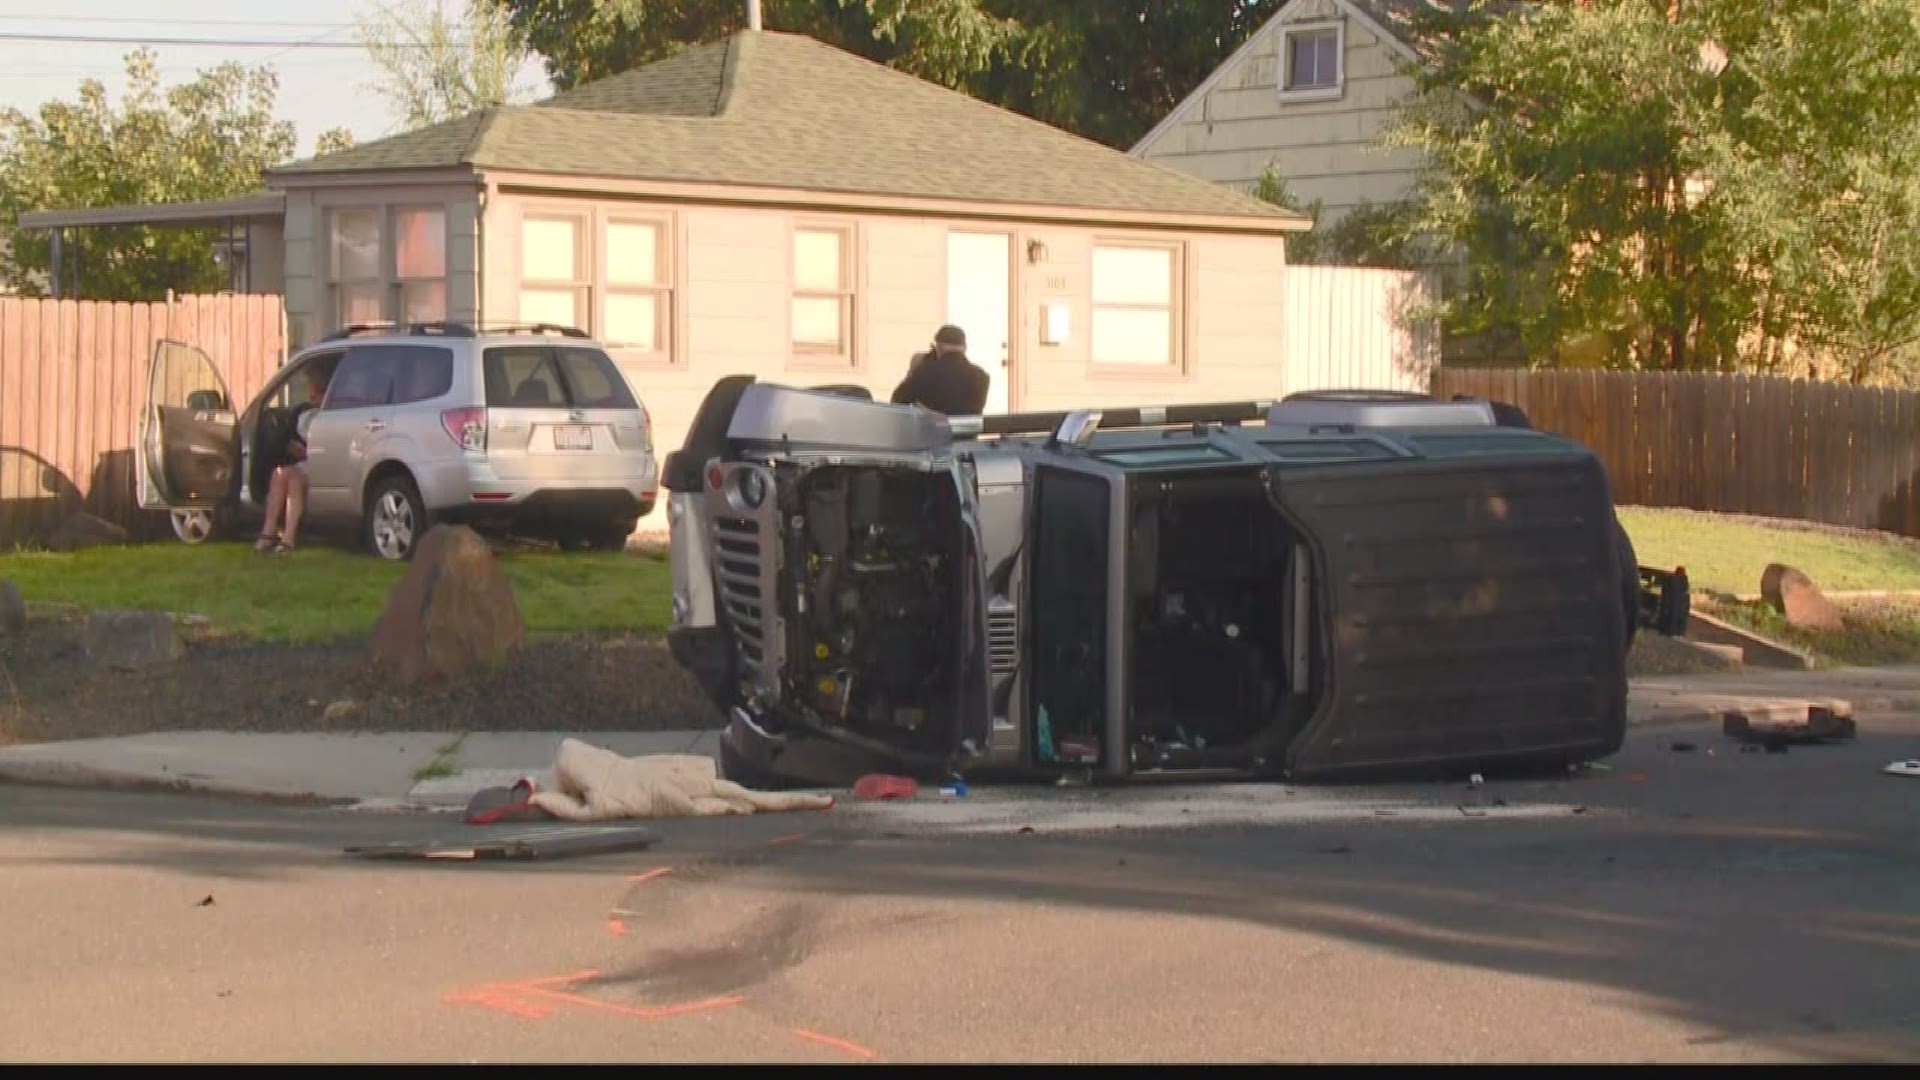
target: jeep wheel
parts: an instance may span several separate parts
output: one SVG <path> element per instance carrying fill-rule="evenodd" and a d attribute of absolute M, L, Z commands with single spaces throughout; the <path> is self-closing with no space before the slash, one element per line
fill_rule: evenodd
<path fill-rule="evenodd" d="M 1615 556 L 1622 579 L 1620 584 L 1623 615 L 1626 621 L 1625 632 L 1626 647 L 1631 650 L 1638 628 L 1640 597 L 1640 582 L 1636 553 L 1629 535 L 1616 518 L 1615 525 Z"/>
<path fill-rule="evenodd" d="M 428 527 L 428 519 L 423 502 L 412 480 L 404 474 L 393 474 L 383 478 L 375 484 L 368 500 L 365 518 L 365 538 L 368 549 L 378 557 L 392 561 L 406 561 L 410 558 Z"/>

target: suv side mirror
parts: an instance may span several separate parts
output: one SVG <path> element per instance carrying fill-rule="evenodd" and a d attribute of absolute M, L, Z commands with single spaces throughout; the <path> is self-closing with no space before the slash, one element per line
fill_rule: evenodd
<path fill-rule="evenodd" d="M 189 393 L 185 401 L 186 408 L 198 412 L 207 412 L 224 411 L 227 407 L 224 394 L 216 390 L 197 390 Z"/>

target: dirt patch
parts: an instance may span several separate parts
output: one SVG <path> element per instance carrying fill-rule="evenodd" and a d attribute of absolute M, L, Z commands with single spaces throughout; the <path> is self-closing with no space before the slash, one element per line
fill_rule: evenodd
<path fill-rule="evenodd" d="M 562 635 L 534 637 L 501 668 L 443 690 L 398 694 L 380 688 L 366 668 L 364 643 L 300 646 L 233 641 L 201 630 L 185 629 L 186 656 L 167 669 L 135 673 L 99 671 L 83 655 L 77 618 L 36 618 L 26 634 L 0 642 L 0 742 L 27 742 L 185 730 L 257 732 L 522 731 L 666 730 L 720 726 L 723 720 L 658 639 L 635 635 Z M 358 707 L 328 707 L 345 700 Z"/>

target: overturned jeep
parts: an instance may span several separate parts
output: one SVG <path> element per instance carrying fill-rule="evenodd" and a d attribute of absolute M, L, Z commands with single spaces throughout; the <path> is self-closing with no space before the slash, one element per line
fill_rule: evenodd
<path fill-rule="evenodd" d="M 798 389 L 740 378 L 719 382 L 704 401 L 684 447 L 666 461 L 674 584 L 673 653 L 729 717 L 720 752 L 725 774 L 750 786 L 841 785 L 876 769 L 938 779 L 958 774 L 1338 778 L 1450 769 L 1550 766 L 1610 755 L 1625 736 L 1626 652 L 1638 627 L 1678 634 L 1686 621 L 1685 576 L 1637 568 L 1597 456 L 1583 445 L 1509 421 L 1491 402 L 1376 393 L 1317 393 L 1271 402 L 956 418 L 873 401 L 857 388 Z"/>

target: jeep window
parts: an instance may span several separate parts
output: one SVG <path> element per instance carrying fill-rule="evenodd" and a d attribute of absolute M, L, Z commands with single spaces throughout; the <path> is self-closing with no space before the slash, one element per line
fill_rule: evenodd
<path fill-rule="evenodd" d="M 1094 454 L 1100 460 L 1123 468 L 1138 469 L 1167 466 L 1199 464 L 1235 460 L 1234 456 L 1218 448 L 1205 445 L 1189 445 L 1188 446 L 1160 447 L 1105 451 Z"/>
<path fill-rule="evenodd" d="M 634 398 L 613 362 L 601 350 L 529 345 L 487 349 L 483 365 L 488 406 L 499 408 L 635 408 Z"/>
<path fill-rule="evenodd" d="M 1399 457 L 1387 444 L 1371 439 L 1292 439 L 1288 440 L 1260 440 L 1259 444 L 1266 452 L 1282 461 L 1303 463 L 1378 460 Z"/>

